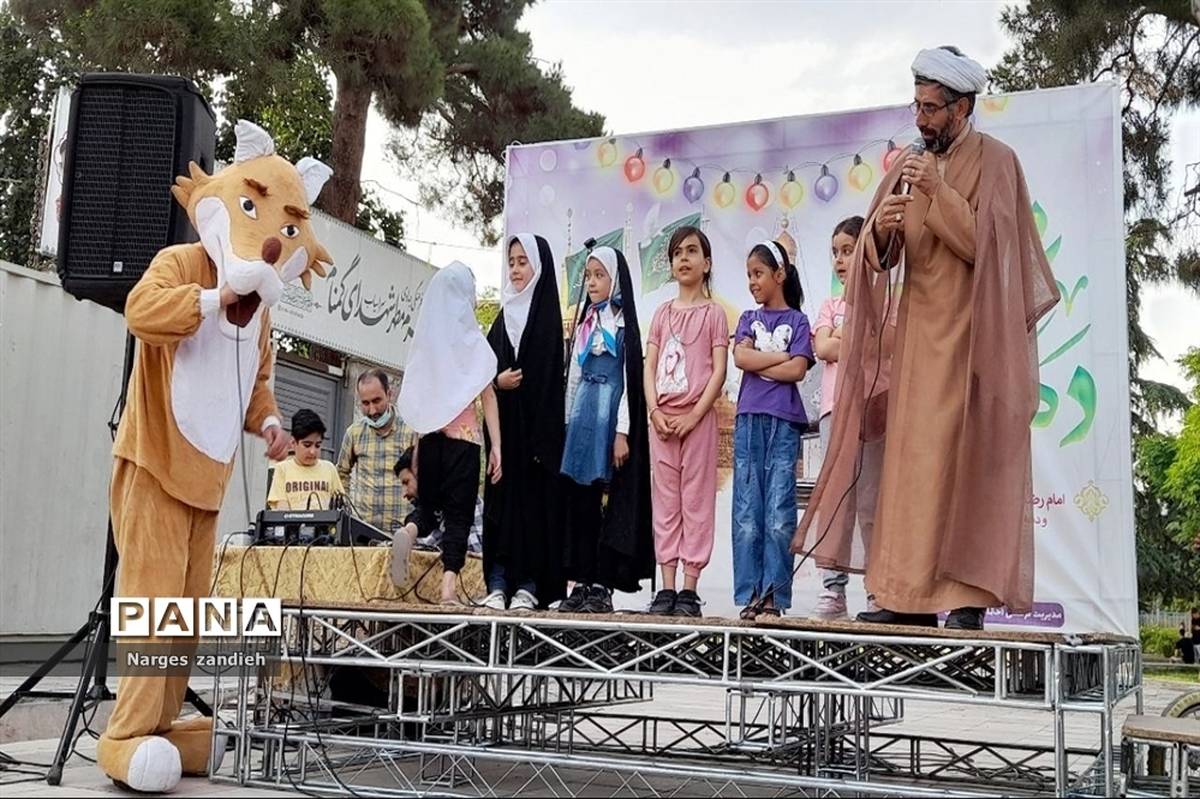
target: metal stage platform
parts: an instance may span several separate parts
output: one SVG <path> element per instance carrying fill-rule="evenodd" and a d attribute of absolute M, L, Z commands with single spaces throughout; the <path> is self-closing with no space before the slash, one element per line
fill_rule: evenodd
<path fill-rule="evenodd" d="M 1141 654 L 1134 640 L 998 632 L 966 633 L 786 619 L 764 624 L 711 618 L 691 620 L 635 615 L 581 616 L 436 609 L 394 605 L 285 608 L 281 653 L 290 677 L 260 678 L 254 666 L 215 675 L 215 698 L 234 742 L 214 780 L 316 793 L 367 796 L 453 795 L 798 796 L 884 795 L 1114 794 L 1119 764 L 1113 741 L 1113 709 L 1131 694 L 1141 707 Z M 950 729 L 937 738 L 891 731 L 913 699 L 1043 711 L 1053 722 L 1018 744 L 970 740 Z M 364 669 L 354 679 L 380 688 L 374 707 L 333 702 L 323 688 L 335 667 Z M 1089 714 L 1101 731 L 1097 750 L 1068 750 L 1066 719 Z M 705 719 L 688 710 L 686 696 L 715 691 L 724 693 L 724 718 Z M 683 697 L 668 714 L 653 714 L 655 689 Z"/>

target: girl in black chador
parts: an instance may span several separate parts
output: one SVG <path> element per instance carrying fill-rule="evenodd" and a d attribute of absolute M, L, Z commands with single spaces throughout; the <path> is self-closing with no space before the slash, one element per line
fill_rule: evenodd
<path fill-rule="evenodd" d="M 563 612 L 600 613 L 613 611 L 611 590 L 639 591 L 641 579 L 654 575 L 653 537 L 650 504 L 648 434 L 642 378 L 643 353 L 631 279 L 624 255 L 611 247 L 600 247 L 590 253 L 583 272 L 587 296 L 570 348 L 566 397 L 567 432 L 561 461 L 567 487 L 567 523 L 564 564 L 567 579 L 574 581 L 574 589 L 558 608 Z"/>
<path fill-rule="evenodd" d="M 484 504 L 483 549 L 485 576 L 489 593 L 482 604 L 493 609 L 532 610 L 562 598 L 566 589 L 561 560 L 564 507 L 559 472 L 564 436 L 563 331 L 553 255 L 545 238 L 522 233 L 509 240 L 508 263 L 502 277 L 501 310 L 487 337 L 497 357 L 497 374 L 494 383 L 499 406 L 500 436 L 504 446 L 504 470 L 501 482 L 485 485 Z"/>

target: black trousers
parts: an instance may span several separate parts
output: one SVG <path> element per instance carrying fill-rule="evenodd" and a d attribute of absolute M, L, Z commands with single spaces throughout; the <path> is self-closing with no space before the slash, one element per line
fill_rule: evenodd
<path fill-rule="evenodd" d="M 419 501 L 418 512 L 422 518 L 417 527 L 424 529 L 432 525 L 436 527 L 435 514 L 441 513 L 444 530 L 441 542 L 443 567 L 446 571 L 459 572 L 464 566 L 469 535 L 474 519 L 480 471 L 480 446 L 471 442 L 450 438 L 439 432 L 422 436 L 418 444 L 416 469 Z"/>

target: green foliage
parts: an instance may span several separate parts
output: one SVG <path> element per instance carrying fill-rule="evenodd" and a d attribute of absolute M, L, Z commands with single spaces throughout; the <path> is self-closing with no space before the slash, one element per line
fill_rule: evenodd
<path fill-rule="evenodd" d="M 1146 407 L 1146 392 L 1154 389 L 1137 380 L 1136 370 L 1148 358 L 1159 355 L 1141 327 L 1138 310 L 1142 285 L 1175 281 L 1200 292 L 1200 270 L 1195 249 L 1170 252 L 1175 222 L 1166 207 L 1170 183 L 1169 143 L 1171 115 L 1179 109 L 1200 104 L 1200 23 L 1191 15 L 1187 0 L 1140 2 L 1133 0 L 1033 0 L 1028 5 L 1007 7 L 1000 20 L 1015 42 L 991 75 L 994 86 L 1003 92 L 1115 79 L 1121 86 L 1124 154 L 1124 204 L 1129 218 L 1126 238 L 1130 340 L 1135 410 L 1140 417 L 1161 409 Z"/>
<path fill-rule="evenodd" d="M 271 133 L 278 153 L 293 162 L 307 155 L 326 162 L 330 159 L 332 143 L 332 110 L 333 95 L 329 85 L 330 75 L 308 52 L 287 63 L 276 62 L 269 65 L 265 74 L 253 74 L 243 71 L 231 78 L 222 94 L 223 123 L 218 133 L 217 158 L 228 163 L 232 158 L 235 146 L 234 125 L 238 119 L 246 119 L 258 124 Z"/>
<path fill-rule="evenodd" d="M 1168 522 L 1168 530 L 1179 544 L 1200 554 L 1200 348 L 1193 347 L 1179 361 L 1193 384 L 1191 395 L 1195 402 L 1186 412 L 1180 432 L 1174 437 L 1173 458 L 1162 472 L 1161 491 L 1176 507 L 1177 511 Z"/>
<path fill-rule="evenodd" d="M 242 56 L 254 43 L 253 32 L 241 23 L 233 0 L 14 0 L 10 5 L 15 15 L 29 27 L 52 39 L 83 68 L 149 73 L 170 70 L 193 80 L 206 92 L 215 78 L 235 72 Z"/>
<path fill-rule="evenodd" d="M 498 292 L 495 288 L 490 286 L 484 288 L 481 292 L 475 307 L 475 315 L 482 331 L 486 335 L 500 312 L 500 306 Z"/>
<path fill-rule="evenodd" d="M 1183 601 L 1194 603 L 1200 601 L 1200 556 L 1200 403 L 1191 405 L 1185 415 L 1182 429 L 1175 435 L 1157 433 L 1139 438 L 1136 447 L 1135 477 L 1139 487 L 1138 528 L 1139 573 L 1142 599 L 1162 602 Z M 1192 348 L 1179 360 L 1192 384 L 1192 397 L 1200 401 L 1200 349 Z"/>
<path fill-rule="evenodd" d="M 39 166 L 48 134 L 50 114 L 61 77 L 48 67 L 56 47 L 48 37 L 36 35 L 23 27 L 7 8 L 0 4 L 0 131 L 0 241 L 0 258 L 22 264 L 32 262 L 35 242 L 33 226 L 39 212 L 38 203 L 41 193 Z"/>
<path fill-rule="evenodd" d="M 1180 441 L 1157 433 L 1158 420 L 1186 411 L 1188 420 L 1196 418 L 1187 396 L 1177 388 L 1139 377 L 1139 366 L 1160 354 L 1140 324 L 1140 299 L 1142 286 L 1175 282 L 1200 293 L 1200 257 L 1195 249 L 1174 244 L 1182 219 L 1167 207 L 1170 188 L 1169 145 L 1172 113 L 1200 103 L 1200 27 L 1186 0 L 1031 0 L 1025 5 L 1006 7 L 1000 21 L 1015 43 L 990 76 L 994 87 L 1004 92 L 1114 79 L 1120 85 L 1124 158 L 1124 204 L 1127 219 L 1126 240 L 1127 301 L 1133 434 L 1135 439 L 1135 490 L 1140 593 L 1142 603 L 1198 596 L 1200 553 L 1192 548 L 1187 535 L 1196 536 L 1196 525 L 1181 515 L 1200 489 L 1188 458 L 1176 468 Z"/>
<path fill-rule="evenodd" d="M 200 0 L 13 0 L 0 10 L 0 102 L 5 135 L 0 150 L 0 167 L 5 203 L 0 212 L 0 256 L 28 263 L 31 219 L 35 216 L 40 145 L 56 87 L 86 70 L 168 73 L 190 78 L 211 98 L 222 119 L 217 156 L 227 160 L 233 148 L 232 124 L 240 117 L 258 122 L 274 136 L 279 152 L 290 159 L 310 154 L 331 164 L 336 172 L 317 204 L 391 241 L 403 236 L 402 217 L 361 194 L 360 179 L 367 114 L 372 102 L 391 124 L 434 137 L 420 142 L 426 187 L 445 180 L 438 166 L 457 174 L 456 189 L 437 198 L 466 224 L 489 235 L 502 206 L 504 148 L 514 140 L 529 141 L 600 134 L 602 118 L 576 110 L 556 68 L 544 73 L 533 58 L 529 38 L 515 27 L 530 0 Z"/>
<path fill-rule="evenodd" d="M 304 20 L 315 49 L 340 80 L 355 86 L 368 86 L 379 95 L 381 111 L 396 123 L 408 126 L 416 124 L 427 107 L 441 94 L 445 72 L 444 53 L 454 22 L 453 6 L 459 4 L 416 0 L 318 0 L 312 3 L 313 13 Z"/>
<path fill-rule="evenodd" d="M 422 199 L 450 210 L 489 243 L 496 243 L 498 234 L 492 222 L 503 212 L 505 149 L 514 142 L 528 143 L 602 135 L 603 117 L 575 109 L 558 65 L 545 72 L 532 61 L 530 37 L 514 30 L 503 35 L 467 41 L 460 47 L 458 56 L 468 67 L 448 77 L 445 93 L 423 127 L 414 147 L 408 149 L 399 143 L 393 145 L 401 160 L 421 165 L 414 175 L 423 183 Z M 466 179 L 460 187 L 447 191 L 438 174 L 454 166 Z"/>
<path fill-rule="evenodd" d="M 402 214 L 386 207 L 373 192 L 365 191 L 359 202 L 358 214 L 354 226 L 372 234 L 393 246 L 402 247 L 404 235 L 404 222 Z"/>
<path fill-rule="evenodd" d="M 1175 654 L 1175 645 L 1179 638 L 1178 630 L 1163 626 L 1142 626 L 1140 630 L 1140 639 L 1142 651 L 1146 654 L 1170 657 Z"/>

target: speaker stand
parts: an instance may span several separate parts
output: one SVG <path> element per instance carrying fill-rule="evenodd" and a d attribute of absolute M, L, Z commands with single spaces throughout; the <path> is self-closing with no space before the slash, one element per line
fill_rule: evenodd
<path fill-rule="evenodd" d="M 76 732 L 81 720 L 101 702 L 115 699 L 115 694 L 107 687 L 108 655 L 110 636 L 110 607 L 114 592 L 118 558 L 110 514 L 107 527 L 107 538 L 101 597 L 88 615 L 87 621 L 13 692 L 0 703 L 1 718 L 23 698 L 70 698 L 72 702 L 56 754 L 47 772 L 46 779 L 50 785 L 60 785 L 65 763 L 72 753 Z M 80 680 L 74 692 L 62 690 L 37 690 L 36 686 L 71 654 L 81 644 L 85 645 Z M 125 405 L 134 363 L 136 338 L 127 332 L 120 393 L 117 405 L 108 424 L 111 435 L 115 436 Z M 213 716 L 213 710 L 188 686 L 184 699 L 204 715 Z"/>

